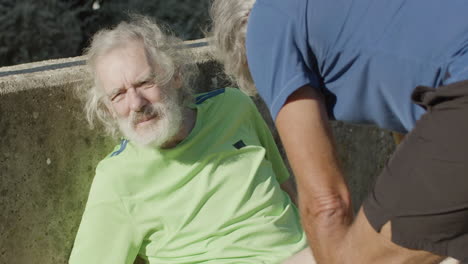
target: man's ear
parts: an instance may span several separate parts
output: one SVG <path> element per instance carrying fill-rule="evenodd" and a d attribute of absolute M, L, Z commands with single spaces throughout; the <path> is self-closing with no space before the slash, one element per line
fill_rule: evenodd
<path fill-rule="evenodd" d="M 183 84 L 182 76 L 181 76 L 180 72 L 176 72 L 178 73 L 175 73 L 172 81 L 173 83 L 173 87 L 177 89 L 181 88 Z"/>

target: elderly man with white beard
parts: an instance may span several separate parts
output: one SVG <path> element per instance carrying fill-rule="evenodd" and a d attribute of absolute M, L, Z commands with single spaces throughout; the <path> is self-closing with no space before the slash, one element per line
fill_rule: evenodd
<path fill-rule="evenodd" d="M 268 128 L 250 98 L 236 89 L 226 88 L 194 96 L 191 89 L 196 65 L 184 63 L 191 57 L 186 49 L 181 49 L 180 41 L 163 33 L 155 23 L 144 17 L 137 17 L 128 22 L 123 22 L 113 29 L 97 32 L 86 52 L 90 72 L 94 80 L 94 87 L 82 90 L 86 100 L 85 111 L 91 126 L 97 118 L 110 135 L 123 137 L 116 149 L 98 164 L 86 206 L 70 258 L 70 263 L 103 264 L 133 263 L 138 255 L 148 263 L 281 263 L 314 263 L 301 227 L 297 210 L 288 194 L 289 175 Z"/>

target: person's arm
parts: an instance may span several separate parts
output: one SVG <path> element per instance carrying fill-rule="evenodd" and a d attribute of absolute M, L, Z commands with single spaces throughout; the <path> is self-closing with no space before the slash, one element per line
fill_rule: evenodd
<path fill-rule="evenodd" d="M 91 208 L 87 208 L 83 216 L 75 241 L 69 261 L 70 264 L 79 264 L 83 263 L 92 264 L 112 263 L 129 264 L 133 264 L 138 253 L 139 249 L 139 244 L 135 238 L 137 235 L 133 228 L 132 224 L 128 219 L 124 208 L 110 204 L 103 204 Z"/>
<path fill-rule="evenodd" d="M 96 176 L 91 189 L 86 208 L 81 221 L 69 260 L 69 264 L 80 264 L 84 263 L 89 264 L 115 263 L 122 264 L 133 264 L 140 248 L 142 237 L 136 225 L 124 204 L 112 191 L 110 185 L 97 180 L 98 176 Z"/>
<path fill-rule="evenodd" d="M 296 178 L 299 194 L 299 207 L 301 212 L 302 222 L 314 254 L 318 263 L 335 263 L 339 252 L 340 246 L 351 224 L 353 216 L 350 195 L 338 162 L 331 130 L 325 108 L 320 94 L 308 86 L 304 86 L 293 93 L 288 99 L 277 115 L 276 122 L 277 127 L 291 165 Z"/>

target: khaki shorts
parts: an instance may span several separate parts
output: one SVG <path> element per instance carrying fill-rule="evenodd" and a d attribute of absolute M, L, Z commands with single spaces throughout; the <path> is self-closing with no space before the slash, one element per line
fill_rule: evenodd
<path fill-rule="evenodd" d="M 429 251 L 442 256 L 449 256 L 468 263 L 468 80 L 441 87 L 435 89 L 427 87 L 417 87 L 413 93 L 412 100 L 428 110 L 416 124 L 414 129 L 406 136 L 378 178 L 374 187 L 370 192 L 363 205 L 367 219 L 376 231 L 380 232 L 381 227 L 390 220 L 392 228 L 392 242 L 407 248 Z"/>

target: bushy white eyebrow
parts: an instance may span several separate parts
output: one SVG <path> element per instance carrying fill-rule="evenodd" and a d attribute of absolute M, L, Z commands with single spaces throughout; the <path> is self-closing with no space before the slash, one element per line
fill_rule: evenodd
<path fill-rule="evenodd" d="M 136 87 L 145 82 L 154 80 L 155 78 L 155 74 L 151 72 L 150 72 L 137 79 L 136 81 L 132 83 L 132 86 Z M 120 92 L 126 89 L 123 87 L 119 87 L 112 89 L 110 93 L 107 96 L 111 99 Z"/>
<path fill-rule="evenodd" d="M 155 74 L 151 72 L 149 73 L 148 73 L 139 78 L 133 83 L 132 84 L 133 86 L 137 86 L 142 83 L 145 82 L 151 81 L 155 79 Z"/>

